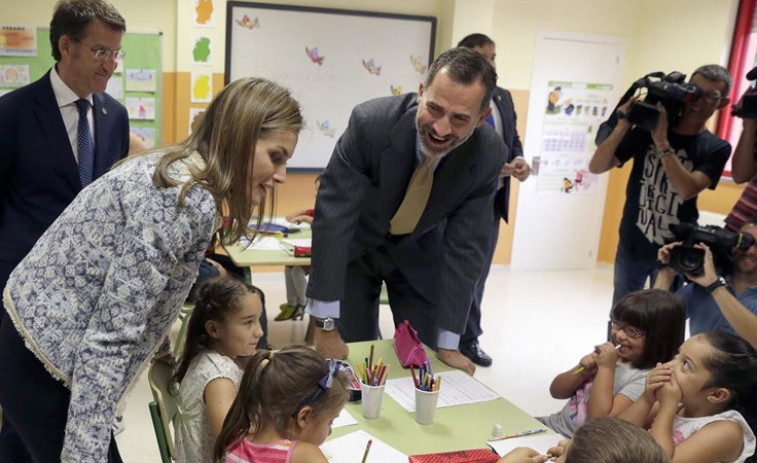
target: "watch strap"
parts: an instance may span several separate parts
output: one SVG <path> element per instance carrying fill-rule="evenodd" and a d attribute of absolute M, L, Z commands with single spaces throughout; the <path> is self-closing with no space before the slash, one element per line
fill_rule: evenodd
<path fill-rule="evenodd" d="M 335 322 L 333 318 L 329 317 L 323 319 L 317 318 L 314 319 L 314 325 L 319 328 L 325 331 L 332 331 L 335 327 Z"/>
<path fill-rule="evenodd" d="M 709 285 L 704 288 L 708 293 L 712 293 L 716 288 L 723 287 L 727 285 L 727 283 L 723 277 L 721 275 L 716 281 Z"/>

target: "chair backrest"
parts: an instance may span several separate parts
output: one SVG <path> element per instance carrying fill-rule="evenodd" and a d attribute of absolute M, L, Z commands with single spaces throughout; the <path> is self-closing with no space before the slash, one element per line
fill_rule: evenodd
<path fill-rule="evenodd" d="M 174 344 L 173 353 L 174 357 L 178 358 L 182 351 L 186 335 L 186 330 L 188 322 L 194 309 L 194 303 L 189 302 L 185 302 L 180 312 L 179 316 L 180 324 L 180 328 L 176 340 Z"/>
<path fill-rule="evenodd" d="M 148 380 L 155 403 L 157 404 L 158 414 L 161 421 L 163 433 L 171 459 L 176 460 L 176 454 L 171 424 L 174 420 L 178 412 L 178 407 L 177 398 L 169 392 L 168 382 L 173 373 L 172 367 L 167 363 L 160 361 L 155 361 L 150 367 L 148 374 Z M 160 446 L 160 436 L 157 436 L 159 441 Z"/>

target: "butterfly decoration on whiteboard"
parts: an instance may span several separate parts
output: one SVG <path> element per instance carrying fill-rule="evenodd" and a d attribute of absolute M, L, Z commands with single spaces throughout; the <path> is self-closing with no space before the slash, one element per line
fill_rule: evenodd
<path fill-rule="evenodd" d="M 305 47 L 306 54 L 307 54 L 310 59 L 313 63 L 317 63 L 318 65 L 322 65 L 323 61 L 325 58 L 325 56 L 319 56 L 318 48 L 316 47 L 315 47 L 311 49 L 307 47 Z"/>
<path fill-rule="evenodd" d="M 259 28 L 259 20 L 257 16 L 253 21 L 246 13 L 242 18 L 241 20 L 239 19 L 236 20 L 237 24 L 241 26 L 242 27 L 249 29 Z"/>
<path fill-rule="evenodd" d="M 317 125 L 320 132 L 324 135 L 333 138 L 335 134 L 335 129 L 330 127 L 329 121 L 320 122 L 316 120 L 316 125 Z"/>
<path fill-rule="evenodd" d="M 373 75 L 380 75 L 381 70 L 381 66 L 375 66 L 373 58 L 368 61 L 362 60 L 363 65 L 368 72 Z"/>
<path fill-rule="evenodd" d="M 402 92 L 402 87 L 400 86 L 394 87 L 394 86 L 390 84 L 390 88 L 392 95 L 400 95 Z"/>
<path fill-rule="evenodd" d="M 426 66 L 422 64 L 420 55 L 417 57 L 412 55 L 410 57 L 410 61 L 415 71 L 416 71 L 421 74 L 424 74 L 426 70 Z"/>

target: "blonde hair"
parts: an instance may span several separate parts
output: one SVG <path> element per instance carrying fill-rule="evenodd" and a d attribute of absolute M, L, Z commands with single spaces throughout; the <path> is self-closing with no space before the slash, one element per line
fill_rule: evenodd
<path fill-rule="evenodd" d="M 289 131 L 298 133 L 304 125 L 299 104 L 286 89 L 266 79 L 250 77 L 236 80 L 224 88 L 211 102 L 198 126 L 186 140 L 169 148 L 159 162 L 153 176 L 153 182 L 159 188 L 178 186 L 179 182 L 170 176 L 170 166 L 175 162 L 186 158 L 196 151 L 204 159 L 204 168 L 190 167 L 190 180 L 183 185 L 179 198 L 179 205 L 183 206 L 186 195 L 193 186 L 199 185 L 213 195 L 219 208 L 231 219 L 220 232 L 222 242 L 233 242 L 244 236 L 248 236 L 248 224 L 253 214 L 254 207 L 250 187 L 251 176 L 254 170 L 254 150 L 259 139 L 265 138 L 275 131 Z M 265 214 L 265 203 L 258 206 L 258 222 Z M 275 189 L 270 199 L 272 205 L 275 198 Z"/>
<path fill-rule="evenodd" d="M 604 417 L 590 421 L 578 428 L 571 442 L 564 459 L 565 463 L 670 463 L 670 458 L 648 432 L 632 424 L 614 417 Z"/>

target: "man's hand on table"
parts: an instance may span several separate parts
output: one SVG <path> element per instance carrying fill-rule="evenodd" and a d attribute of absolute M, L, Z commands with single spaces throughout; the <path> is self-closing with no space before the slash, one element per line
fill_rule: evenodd
<path fill-rule="evenodd" d="M 336 328 L 331 331 L 326 331 L 320 328 L 315 328 L 314 344 L 317 351 L 326 358 L 343 359 L 347 358 L 349 354 L 349 349 L 346 343 L 344 342 Z"/>
<path fill-rule="evenodd" d="M 451 350 L 439 348 L 437 351 L 437 358 L 449 366 L 465 371 L 472 376 L 475 372 L 476 367 L 471 361 L 458 350 Z"/>

